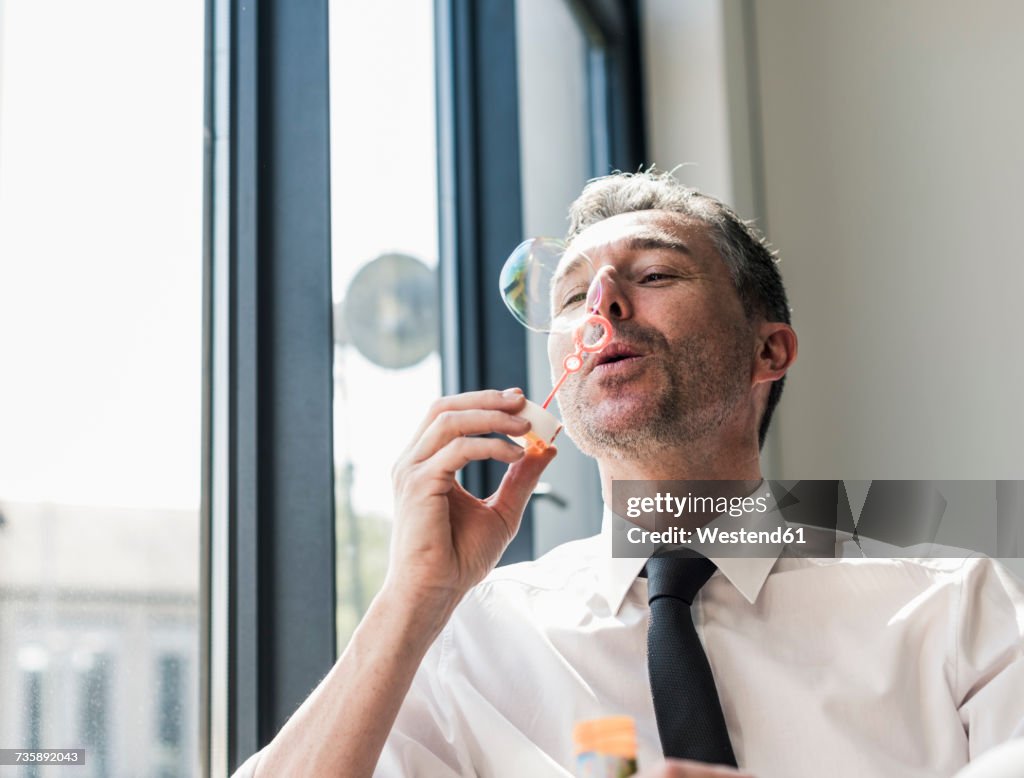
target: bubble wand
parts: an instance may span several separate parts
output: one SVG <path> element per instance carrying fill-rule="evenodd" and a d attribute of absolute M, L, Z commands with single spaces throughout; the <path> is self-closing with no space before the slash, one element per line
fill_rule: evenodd
<path fill-rule="evenodd" d="M 609 320 L 598 312 L 603 294 L 603 278 L 611 268 L 603 267 L 588 284 L 583 312 L 576 319 L 568 319 L 563 315 L 552 315 L 555 287 L 569 271 L 561 265 L 565 254 L 565 244 L 551 239 L 535 238 L 524 242 L 511 254 L 501 272 L 499 282 L 503 300 L 515 317 L 527 328 L 538 332 L 573 331 L 574 351 L 562 359 L 563 373 L 541 406 L 528 399 L 520 415 L 531 422 L 531 430 L 523 437 L 510 436 L 522 446 L 542 450 L 552 443 L 562 427 L 561 422 L 547 409 L 567 378 L 581 369 L 587 354 L 596 354 L 605 348 L 613 336 L 613 330 Z M 579 254 L 575 265 L 594 268 L 585 255 Z M 596 340 L 588 343 L 586 335 L 590 332 L 600 333 Z"/>
<path fill-rule="evenodd" d="M 597 353 L 604 349 L 613 336 L 613 330 L 607 318 L 598 313 L 602 297 L 602 287 L 601 278 L 609 268 L 605 266 L 597 275 L 592 282 L 587 295 L 587 308 L 590 312 L 583 321 L 576 326 L 573 337 L 575 352 L 566 356 L 563 361 L 564 372 L 555 384 L 548 396 L 540 407 L 546 410 L 569 375 L 578 371 L 582 368 L 585 355 Z M 587 344 L 583 337 L 588 327 L 599 328 L 602 334 L 593 344 Z"/>

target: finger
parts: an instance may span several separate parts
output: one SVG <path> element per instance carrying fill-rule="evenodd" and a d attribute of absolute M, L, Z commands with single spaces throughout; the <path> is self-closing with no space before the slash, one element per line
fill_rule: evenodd
<path fill-rule="evenodd" d="M 415 433 L 413 439 L 408 448 L 414 448 L 427 429 L 437 416 L 444 412 L 474 409 L 482 409 L 501 410 L 514 413 L 522 409 L 525 399 L 521 389 L 512 388 L 503 391 L 495 390 L 482 390 L 441 397 L 432 404 L 426 416 Z"/>
<path fill-rule="evenodd" d="M 494 495 L 490 498 L 489 503 L 498 514 L 508 522 L 519 519 L 543 472 L 557 454 L 557 449 L 553 446 L 548 446 L 539 452 L 532 448 L 520 459 L 510 466 Z"/>
<path fill-rule="evenodd" d="M 689 760 L 668 759 L 663 766 L 669 770 L 663 775 L 678 778 L 754 778 L 748 773 L 738 771 L 732 767 Z"/>
<path fill-rule="evenodd" d="M 411 452 L 411 459 L 413 463 L 424 461 L 452 441 L 460 437 L 496 432 L 512 436 L 525 434 L 531 426 L 529 421 L 501 410 L 474 410 L 450 410 L 441 412 L 428 427 Z"/>
<path fill-rule="evenodd" d="M 524 449 L 508 441 L 496 438 L 459 437 L 447 444 L 428 460 L 424 464 L 430 469 L 436 468 L 448 476 L 452 476 L 472 461 L 492 459 L 508 463 L 516 462 L 524 457 Z"/>

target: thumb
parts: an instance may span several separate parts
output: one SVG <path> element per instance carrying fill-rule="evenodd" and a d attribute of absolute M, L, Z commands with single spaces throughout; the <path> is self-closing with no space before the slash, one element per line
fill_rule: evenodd
<path fill-rule="evenodd" d="M 553 446 L 549 446 L 539 452 L 529 447 L 523 458 L 511 465 L 504 476 L 497 490 L 489 501 L 493 509 L 509 522 L 518 522 L 529 498 L 535 489 L 541 475 L 557 454 L 557 449 Z"/>

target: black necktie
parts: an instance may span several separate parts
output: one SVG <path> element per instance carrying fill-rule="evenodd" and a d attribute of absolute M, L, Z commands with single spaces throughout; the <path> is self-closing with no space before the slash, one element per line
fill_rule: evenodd
<path fill-rule="evenodd" d="M 647 563 L 650 615 L 648 638 L 648 664 L 655 711 L 664 756 L 737 766 L 710 666 L 694 627 L 690 607 L 698 592 L 716 569 L 714 563 L 700 555 L 679 558 L 653 557 Z"/>

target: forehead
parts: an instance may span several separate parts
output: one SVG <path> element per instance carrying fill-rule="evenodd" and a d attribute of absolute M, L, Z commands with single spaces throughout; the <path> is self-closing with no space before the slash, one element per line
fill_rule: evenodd
<path fill-rule="evenodd" d="M 672 250 L 689 257 L 700 265 L 718 257 L 712 248 L 707 232 L 707 227 L 702 223 L 668 211 L 651 210 L 620 214 L 603 220 L 587 227 L 570 242 L 564 258 L 564 262 L 571 262 L 583 253 L 596 265 L 612 264 L 619 257 L 644 249 Z"/>

